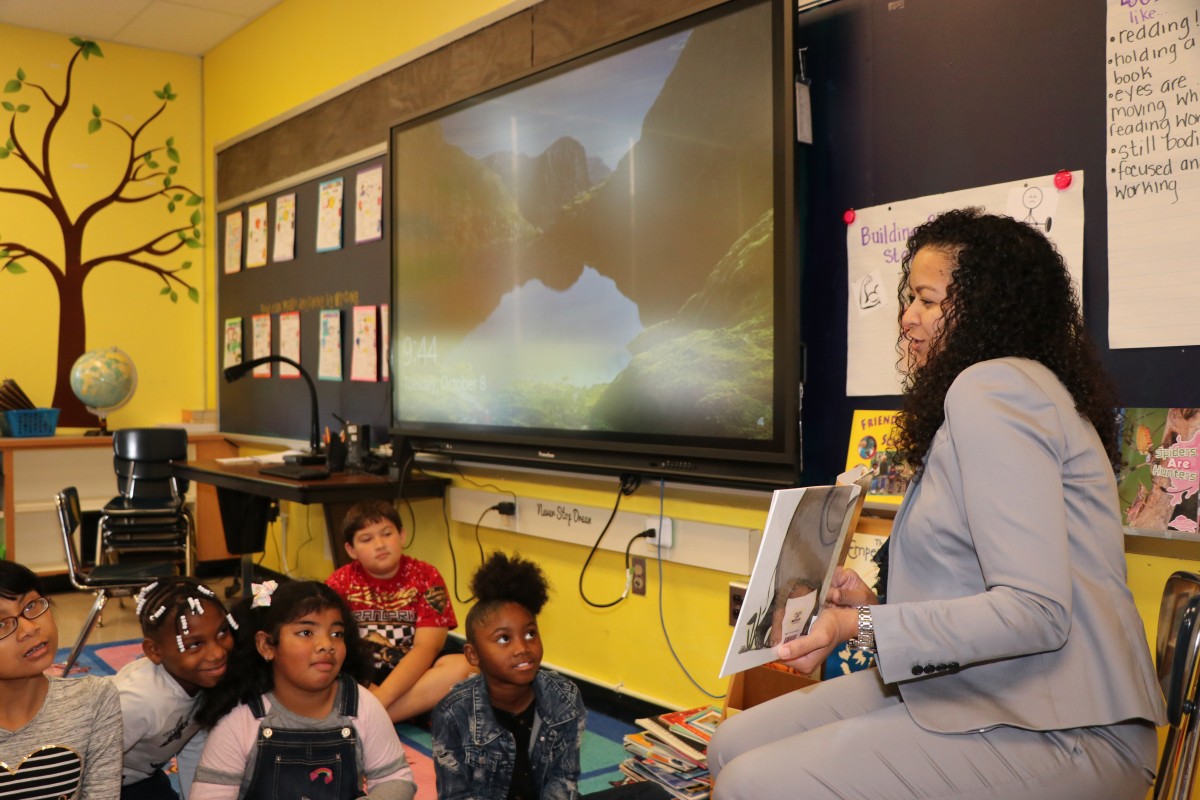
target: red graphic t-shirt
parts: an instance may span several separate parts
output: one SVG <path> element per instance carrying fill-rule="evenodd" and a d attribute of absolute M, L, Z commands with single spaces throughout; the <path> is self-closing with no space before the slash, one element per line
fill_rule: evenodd
<path fill-rule="evenodd" d="M 325 582 L 347 601 L 358 623 L 360 634 L 374 651 L 376 672 L 388 673 L 411 650 L 417 627 L 440 627 L 450 629 L 457 627 L 457 620 L 443 579 L 438 570 L 429 563 L 402 554 L 398 570 L 392 578 L 384 580 L 373 577 L 364 570 L 360 562 L 354 561 L 338 569 Z"/>

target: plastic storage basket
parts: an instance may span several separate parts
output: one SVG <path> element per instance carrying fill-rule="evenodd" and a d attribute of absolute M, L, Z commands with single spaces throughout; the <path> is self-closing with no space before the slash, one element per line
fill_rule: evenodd
<path fill-rule="evenodd" d="M 60 409 L 52 408 L 29 410 L 9 410 L 0 414 L 0 434 L 5 436 L 18 437 L 51 436 L 55 433 Z"/>

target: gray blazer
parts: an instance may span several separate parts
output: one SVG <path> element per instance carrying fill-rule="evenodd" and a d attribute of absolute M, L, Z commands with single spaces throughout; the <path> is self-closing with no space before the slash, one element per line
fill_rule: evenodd
<path fill-rule="evenodd" d="M 887 604 L 872 607 L 881 678 L 897 685 L 913 719 L 927 730 L 951 733 L 1007 725 L 1036 730 L 1055 730 L 1143 719 L 1165 724 L 1164 706 L 1142 623 L 1125 580 L 1124 540 L 1113 472 L 1094 427 L 1077 412 L 1067 390 L 1048 368 L 1033 360 L 1006 358 L 975 364 L 957 376 L 945 399 L 945 421 L 930 446 L 922 478 L 911 486 L 891 532 Z"/>

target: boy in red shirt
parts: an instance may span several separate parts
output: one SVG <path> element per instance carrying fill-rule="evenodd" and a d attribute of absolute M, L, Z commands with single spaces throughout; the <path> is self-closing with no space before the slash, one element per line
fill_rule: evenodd
<path fill-rule="evenodd" d="M 393 503 L 377 500 L 356 504 L 346 515 L 342 528 L 347 552 L 353 561 L 335 571 L 325 582 L 347 601 L 358 623 L 362 638 L 374 651 L 375 675 L 370 689 L 387 710 L 394 723 L 431 710 L 452 686 L 475 672 L 462 654 L 440 655 L 450 629 L 458 625 L 443 578 L 434 566 L 403 554 L 403 526 Z"/>

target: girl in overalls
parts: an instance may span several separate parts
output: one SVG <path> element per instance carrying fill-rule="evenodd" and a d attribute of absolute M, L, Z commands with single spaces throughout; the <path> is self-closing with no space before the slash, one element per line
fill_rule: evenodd
<path fill-rule="evenodd" d="M 375 800 L 410 800 L 416 795 L 412 775 L 394 728 L 383 706 L 358 682 L 370 674 L 370 662 L 362 650 L 355 620 L 342 599 L 329 587 L 314 581 L 290 581 L 277 588 L 271 581 L 253 586 L 254 596 L 235 607 L 236 643 L 225 678 L 207 697 L 198 717 L 202 724 L 213 725 L 192 785 L 191 800 L 340 800 L 365 797 Z"/>

